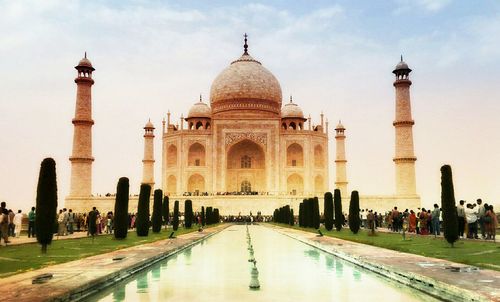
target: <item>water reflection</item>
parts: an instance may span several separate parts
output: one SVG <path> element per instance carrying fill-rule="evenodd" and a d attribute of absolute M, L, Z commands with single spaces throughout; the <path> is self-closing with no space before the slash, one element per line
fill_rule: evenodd
<path fill-rule="evenodd" d="M 153 282 L 154 281 L 159 281 L 161 276 L 161 267 L 157 265 L 155 265 L 156 266 L 152 269 L 151 273 Z"/>
<path fill-rule="evenodd" d="M 125 300 L 126 294 L 125 288 L 125 284 L 123 283 L 121 283 L 117 285 L 117 286 L 114 290 L 112 295 L 113 301 L 117 302 Z"/>
<path fill-rule="evenodd" d="M 142 273 L 138 276 L 136 284 L 137 292 L 141 293 L 145 293 L 148 292 L 148 278 L 147 273 Z"/>
<path fill-rule="evenodd" d="M 320 253 L 318 249 L 311 249 L 304 251 L 304 254 L 310 258 L 315 259 L 313 260 L 318 261 L 320 256 Z"/>
<path fill-rule="evenodd" d="M 326 265 L 326 266 L 328 269 L 333 271 L 335 263 L 333 256 L 327 255 L 325 255 Z"/>
<path fill-rule="evenodd" d="M 355 301 L 382 300 L 411 302 L 418 301 L 435 302 L 432 298 L 420 294 L 407 288 L 400 288 L 372 274 L 330 255 L 298 241 L 261 226 L 249 226 L 259 271 L 260 291 L 249 291 L 250 271 L 251 266 L 248 261 L 248 252 L 244 226 L 231 226 L 229 229 L 207 239 L 202 244 L 196 245 L 151 267 L 148 272 L 137 274 L 133 279 L 122 282 L 110 289 L 86 300 L 89 301 L 228 301 L 343 301 L 350 302 Z M 364 283 L 360 291 L 360 280 Z"/>
<path fill-rule="evenodd" d="M 361 272 L 357 270 L 354 269 L 353 272 L 353 276 L 355 281 L 361 281 Z"/>
<path fill-rule="evenodd" d="M 337 278 L 341 278 L 343 275 L 344 269 L 342 261 L 338 260 L 336 260 L 335 263 L 335 270 Z"/>

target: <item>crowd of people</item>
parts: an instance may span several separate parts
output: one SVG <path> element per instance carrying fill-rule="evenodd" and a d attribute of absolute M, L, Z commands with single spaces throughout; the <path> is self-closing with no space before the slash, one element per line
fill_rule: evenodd
<path fill-rule="evenodd" d="M 375 229 L 381 227 L 386 227 L 393 232 L 398 232 L 405 231 L 422 235 L 431 235 L 440 236 L 442 227 L 442 211 L 437 204 L 434 204 L 432 209 L 419 208 L 415 211 L 406 209 L 402 212 L 396 207 L 385 213 L 378 213 L 368 209 L 362 209 L 360 212 L 360 218 L 362 222 L 362 227 L 369 229 Z M 458 229 L 459 237 L 473 239 L 495 240 L 496 232 L 498 225 L 498 219 L 497 215 L 494 211 L 493 205 L 483 204 L 482 199 L 477 199 L 476 203 L 467 203 L 462 199 L 457 206 Z"/>
<path fill-rule="evenodd" d="M 8 209 L 6 202 L 0 202 L 0 245 L 3 239 L 3 245 L 10 243 L 9 237 L 19 237 L 21 233 L 22 228 L 23 216 L 22 210 L 18 210 L 16 214 L 13 209 Z M 28 214 L 28 237 L 35 237 L 35 209 L 34 206 Z"/>

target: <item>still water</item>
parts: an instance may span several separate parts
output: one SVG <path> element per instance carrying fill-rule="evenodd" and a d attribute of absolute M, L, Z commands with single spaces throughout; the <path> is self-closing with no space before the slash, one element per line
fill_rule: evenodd
<path fill-rule="evenodd" d="M 257 267 L 259 272 L 260 290 L 249 290 L 251 266 L 248 261 L 249 255 L 247 248 L 246 227 L 242 225 L 234 225 L 200 243 L 159 263 L 129 279 L 117 284 L 113 287 L 88 299 L 88 301 L 243 301 L 403 301 L 422 301 L 431 302 L 436 300 L 420 292 L 386 280 L 370 272 L 366 271 L 312 247 L 262 226 L 249 226 Z"/>

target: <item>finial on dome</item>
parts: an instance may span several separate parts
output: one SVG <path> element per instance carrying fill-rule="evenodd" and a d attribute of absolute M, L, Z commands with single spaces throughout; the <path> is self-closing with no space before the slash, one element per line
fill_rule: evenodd
<path fill-rule="evenodd" d="M 244 37 L 244 54 L 248 55 L 248 49 L 247 38 L 248 36 L 245 32 Z"/>
<path fill-rule="evenodd" d="M 84 58 L 87 58 L 87 52 L 85 50 L 84 54 Z"/>
<path fill-rule="evenodd" d="M 292 95 L 290 95 L 290 103 L 293 103 Z"/>
<path fill-rule="evenodd" d="M 401 62 L 403 62 L 403 57 L 401 53 Z"/>
<path fill-rule="evenodd" d="M 199 102 L 202 102 L 202 94 L 200 92 Z"/>

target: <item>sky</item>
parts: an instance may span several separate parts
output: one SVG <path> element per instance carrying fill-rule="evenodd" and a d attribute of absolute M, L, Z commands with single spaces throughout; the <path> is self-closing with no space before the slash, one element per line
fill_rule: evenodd
<path fill-rule="evenodd" d="M 359 190 L 361 195 L 393 194 L 394 190 L 394 92 L 392 71 L 401 55 L 413 70 L 411 90 L 418 192 L 425 207 L 440 201 L 440 168 L 444 163 L 452 165 L 456 199 L 474 200 L 478 198 L 500 206 L 500 43 L 500 1 L 408 0 L 367 1 L 176 1 L 77 1 L 55 0 L 31 1 L 0 1 L 0 200 L 8 202 L 8 207 L 25 210 L 34 205 L 40 164 L 44 157 L 53 157 L 57 162 L 58 193 L 60 206 L 69 190 L 70 163 L 76 90 L 74 67 L 86 51 L 95 68 L 93 92 L 93 192 L 99 194 L 114 193 L 119 176 L 130 177 L 132 194 L 138 192 L 142 174 L 143 128 L 149 117 L 156 127 L 156 183 L 160 185 L 161 147 L 159 136 L 162 121 L 169 109 L 175 122 L 202 96 L 207 102 L 212 81 L 233 60 L 242 55 L 243 33 L 249 34 L 249 52 L 276 76 L 280 82 L 285 100 L 292 94 L 294 100 L 317 125 L 322 110 L 330 122 L 330 190 L 334 187 L 334 127 L 340 119 L 346 128 L 346 144 L 349 190 Z"/>

